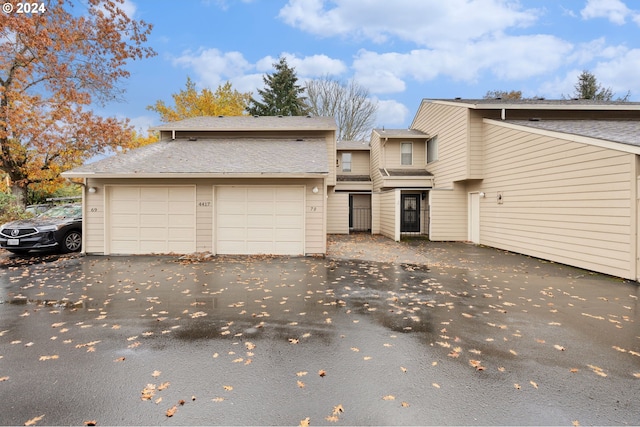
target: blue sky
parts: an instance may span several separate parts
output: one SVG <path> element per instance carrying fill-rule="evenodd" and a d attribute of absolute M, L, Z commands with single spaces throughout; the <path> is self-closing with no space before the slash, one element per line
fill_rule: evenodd
<path fill-rule="evenodd" d="M 282 54 L 296 70 L 300 82 L 326 75 L 342 81 L 353 79 L 367 88 L 378 105 L 377 127 L 404 128 L 409 126 L 421 100 L 425 98 L 480 98 L 490 90 L 521 90 L 526 97 L 539 96 L 554 100 L 571 94 L 581 70 L 591 70 L 603 86 L 611 88 L 618 97 L 631 92 L 630 101 L 640 101 L 640 1 L 632 0 L 235 0 L 126 0 L 125 7 L 129 15 L 155 25 L 148 44 L 159 53 L 155 58 L 131 62 L 127 67 L 133 75 L 124 83 L 125 101 L 96 109 L 100 114 L 129 118 L 140 131 L 160 123 L 157 115 L 145 108 L 159 100 L 171 103 L 171 95 L 184 87 L 188 75 L 200 87 L 215 88 L 229 80 L 238 91 L 254 93 L 263 86 L 262 75 L 273 72 L 272 65 Z"/>

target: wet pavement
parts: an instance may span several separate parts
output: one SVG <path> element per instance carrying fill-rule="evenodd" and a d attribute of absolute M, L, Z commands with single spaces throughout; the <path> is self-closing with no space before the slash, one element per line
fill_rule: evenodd
<path fill-rule="evenodd" d="M 83 425 L 300 425 L 640 425 L 640 362 L 639 293 L 638 284 L 502 251 L 460 243 L 396 242 L 369 237 L 331 238 L 328 258 L 244 257 L 187 258 L 159 257 L 2 256 L 0 268 L 0 425 Z"/>

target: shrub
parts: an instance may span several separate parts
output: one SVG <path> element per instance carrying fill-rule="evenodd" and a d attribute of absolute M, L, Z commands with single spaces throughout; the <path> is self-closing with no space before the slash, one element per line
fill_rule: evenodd
<path fill-rule="evenodd" d="M 16 199 L 13 195 L 5 193 L 0 192 L 0 224 L 19 219 L 28 218 L 32 216 L 30 213 L 26 212 L 24 208 L 18 204 Z"/>

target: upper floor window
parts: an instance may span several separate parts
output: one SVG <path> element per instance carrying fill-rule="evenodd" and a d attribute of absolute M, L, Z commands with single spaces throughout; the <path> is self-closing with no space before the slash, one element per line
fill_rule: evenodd
<path fill-rule="evenodd" d="M 401 144 L 401 165 L 412 165 L 412 152 L 413 144 L 410 142 L 404 142 L 402 143 Z"/>
<path fill-rule="evenodd" d="M 434 137 L 427 141 L 427 163 L 430 163 L 438 160 L 438 143 L 437 136 Z"/>
<path fill-rule="evenodd" d="M 352 166 L 352 158 L 351 153 L 342 153 L 342 171 L 345 172 L 351 172 Z"/>

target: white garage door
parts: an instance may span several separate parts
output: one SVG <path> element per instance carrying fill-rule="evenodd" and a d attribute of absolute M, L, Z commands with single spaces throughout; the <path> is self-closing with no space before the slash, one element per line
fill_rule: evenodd
<path fill-rule="evenodd" d="M 304 255 L 304 187 L 223 187 L 216 187 L 216 251 L 220 254 L 259 254 Z"/>
<path fill-rule="evenodd" d="M 172 186 L 168 187 L 138 186 L 113 186 L 108 189 L 108 204 L 109 238 L 107 252 L 115 254 L 185 253 L 195 252 L 196 245 L 195 234 L 195 186 Z"/>

